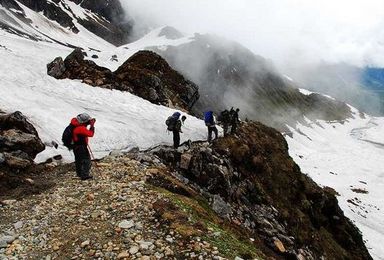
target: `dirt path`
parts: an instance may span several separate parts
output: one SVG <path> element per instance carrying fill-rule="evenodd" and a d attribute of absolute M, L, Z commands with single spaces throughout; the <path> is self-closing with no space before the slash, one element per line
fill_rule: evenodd
<path fill-rule="evenodd" d="M 0 259 L 161 259 L 184 259 L 188 258 L 205 259 L 220 259 L 218 250 L 196 237 L 188 239 L 183 238 L 169 227 L 157 219 L 156 212 L 152 206 L 158 200 L 168 200 L 160 193 L 155 191 L 145 183 L 147 171 L 146 166 L 128 158 L 121 158 L 108 157 L 99 163 L 99 167 L 94 169 L 95 179 L 90 181 L 80 181 L 73 171 L 54 171 L 49 178 L 54 179 L 56 183 L 40 194 L 28 196 L 22 200 L 9 201 L 0 208 Z M 198 251 L 194 250 L 196 243 L 201 245 Z"/>

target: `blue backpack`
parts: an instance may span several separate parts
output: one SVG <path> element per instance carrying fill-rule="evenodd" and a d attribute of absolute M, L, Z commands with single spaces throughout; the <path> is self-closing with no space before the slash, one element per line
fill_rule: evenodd
<path fill-rule="evenodd" d="M 209 112 L 205 112 L 204 115 L 204 119 L 206 126 L 213 126 L 214 124 L 213 112 L 211 111 L 207 111 Z"/>

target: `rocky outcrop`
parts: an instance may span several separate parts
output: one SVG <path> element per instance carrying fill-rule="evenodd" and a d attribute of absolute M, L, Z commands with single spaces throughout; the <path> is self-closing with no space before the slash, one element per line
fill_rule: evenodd
<path fill-rule="evenodd" d="M 301 173 L 300 169 L 288 154 L 288 146 L 282 135 L 275 130 L 259 123 L 251 122 L 242 124 L 237 134 L 216 140 L 211 146 L 206 143 L 194 143 L 191 148 L 181 152 L 163 148 L 157 149 L 152 152 L 173 169 L 174 176 L 209 200 L 212 209 L 224 219 L 235 225 L 245 227 L 250 233 L 250 237 L 259 238 L 278 255 L 290 259 L 319 259 L 323 257 L 327 259 L 371 259 L 362 239 L 360 232 L 344 215 L 338 204 L 334 195 L 319 187 L 308 177 Z M 177 192 L 181 189 L 169 184 L 169 177 L 165 177 L 166 188 Z M 152 183 L 162 187 L 161 177 L 157 175 Z M 182 195 L 189 194 L 183 190 Z"/>
<path fill-rule="evenodd" d="M 29 166 L 33 164 L 33 161 L 37 154 L 46 148 L 40 139 L 36 130 L 33 126 L 21 112 L 16 112 L 11 114 L 0 114 L 0 166 L 7 166 L 11 168 L 21 169 Z"/>
<path fill-rule="evenodd" d="M 109 69 L 98 66 L 95 62 L 85 59 L 81 49 L 76 49 L 63 61 L 60 57 L 55 59 L 53 62 L 47 65 L 47 70 L 48 74 L 58 79 L 62 79 L 66 78 L 73 79 L 81 79 L 83 82 L 93 86 L 124 91 L 128 91 L 155 104 L 159 104 L 186 110 L 190 110 L 199 98 L 198 86 L 192 82 L 186 79 L 176 71 L 172 69 L 162 57 L 150 51 L 140 51 L 131 57 L 114 72 L 110 71 Z"/>

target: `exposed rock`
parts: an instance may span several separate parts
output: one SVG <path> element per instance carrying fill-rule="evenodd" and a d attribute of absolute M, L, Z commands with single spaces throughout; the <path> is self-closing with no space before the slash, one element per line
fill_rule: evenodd
<path fill-rule="evenodd" d="M 275 238 L 273 242 L 275 247 L 277 251 L 281 253 L 285 253 L 286 251 L 286 250 L 283 244 L 279 239 Z"/>
<path fill-rule="evenodd" d="M 0 115 L 0 164 L 5 164 L 10 167 L 20 169 L 25 168 L 33 164 L 33 161 L 37 154 L 45 149 L 45 146 L 40 139 L 35 128 L 29 123 L 24 115 L 20 112 L 16 112 L 8 115 Z"/>
<path fill-rule="evenodd" d="M 127 221 L 129 220 L 124 220 L 120 222 L 118 226 L 123 229 L 129 229 L 135 226 L 135 223 L 131 220 Z"/>
<path fill-rule="evenodd" d="M 31 160 L 26 153 L 19 151 L 15 151 L 10 153 L 5 152 L 3 153 L 5 157 L 5 161 L 6 165 L 12 168 L 18 169 L 22 169 L 27 167 L 33 164 L 33 160 Z"/>
<path fill-rule="evenodd" d="M 61 57 L 57 57 L 51 63 L 47 64 L 47 74 L 57 79 L 60 79 L 65 71 L 66 68 L 65 67 L 63 59 Z"/>
<path fill-rule="evenodd" d="M 283 255 L 296 255 L 297 250 L 303 249 L 301 255 L 310 256 L 314 259 L 319 259 L 325 255 L 330 258 L 361 259 L 371 259 L 358 230 L 344 215 L 337 203 L 337 199 L 318 186 L 308 177 L 300 172 L 299 168 L 288 154 L 288 146 L 284 138 L 278 131 L 255 122 L 249 122 L 241 125 L 237 134 L 218 139 L 208 148 L 200 143 L 193 143 L 188 153 L 193 155 L 188 169 L 181 168 L 181 155 L 176 151 L 164 149 L 157 149 L 152 152 L 166 164 L 189 180 L 188 185 L 201 193 L 205 197 L 213 200 L 212 209 L 223 218 L 230 220 L 235 225 L 247 228 L 253 237 L 260 237 L 268 247 Z M 157 174 L 155 182 L 149 183 L 174 191 L 178 181 L 174 181 L 174 186 L 169 184 L 169 178 L 164 177 L 162 182 Z M 189 191 L 183 195 L 194 193 Z"/>
<path fill-rule="evenodd" d="M 129 253 L 133 255 L 137 253 L 139 251 L 139 247 L 137 246 L 132 246 L 131 248 L 130 246 Z"/>
<path fill-rule="evenodd" d="M 190 163 L 191 160 L 193 156 L 192 155 L 188 153 L 185 153 L 181 155 L 180 168 L 183 169 L 188 170 Z"/>
<path fill-rule="evenodd" d="M 133 22 L 131 21 L 127 21 L 127 15 L 121 5 L 120 0 L 70 0 L 84 8 L 92 11 L 92 14 L 85 14 L 86 18 L 82 17 L 71 17 L 69 13 L 76 13 L 75 10 L 71 10 L 67 3 L 61 0 L 48 1 L 44 0 L 20 0 L 19 2 L 31 9 L 42 14 L 49 19 L 56 22 L 62 26 L 62 27 L 71 29 L 73 33 L 78 33 L 79 29 L 77 23 L 83 26 L 90 31 L 104 39 L 115 45 L 121 45 L 127 43 L 131 37 Z M 15 0 L 1 0 L 0 3 L 11 11 L 18 10 L 15 13 L 20 19 L 25 20 L 25 15 L 22 9 Z"/>
<path fill-rule="evenodd" d="M 126 259 L 124 258 L 128 259 L 130 255 L 129 254 L 127 251 L 122 251 L 124 252 L 119 253 L 117 257 L 117 259 Z"/>
<path fill-rule="evenodd" d="M 85 83 L 94 86 L 124 91 L 128 91 L 136 95 L 148 100 L 152 103 L 175 107 L 181 109 L 190 110 L 199 98 L 198 86 L 186 79 L 176 71 L 172 69 L 162 57 L 151 51 L 140 51 L 131 57 L 113 73 L 109 69 L 98 66 L 95 62 L 84 59 L 84 55 L 80 49 L 75 49 L 64 61 L 65 70 L 58 78 L 81 79 Z"/>
<path fill-rule="evenodd" d="M 220 196 L 216 195 L 213 197 L 213 201 L 212 208 L 220 217 L 225 218 L 229 218 L 230 214 L 231 216 L 231 212 L 230 205 L 229 207 L 226 203 Z"/>
<path fill-rule="evenodd" d="M 38 134 L 36 130 L 32 124 L 28 122 L 28 120 L 21 112 L 17 111 L 15 112 L 10 114 L 0 115 L 0 129 L 3 130 L 15 129 L 20 130 L 26 133 L 32 134 L 38 136 Z"/>

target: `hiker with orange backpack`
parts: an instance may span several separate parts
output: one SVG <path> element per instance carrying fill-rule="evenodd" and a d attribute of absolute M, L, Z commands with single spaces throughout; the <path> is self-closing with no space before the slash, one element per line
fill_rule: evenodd
<path fill-rule="evenodd" d="M 92 179 L 93 178 L 90 174 L 91 164 L 91 158 L 90 153 L 88 149 L 88 138 L 94 136 L 95 130 L 94 125 L 97 119 L 91 118 L 87 113 L 83 113 L 72 119 L 70 124 L 65 130 L 62 138 L 64 145 L 74 152 L 75 158 L 76 173 L 78 177 L 82 180 Z"/>

